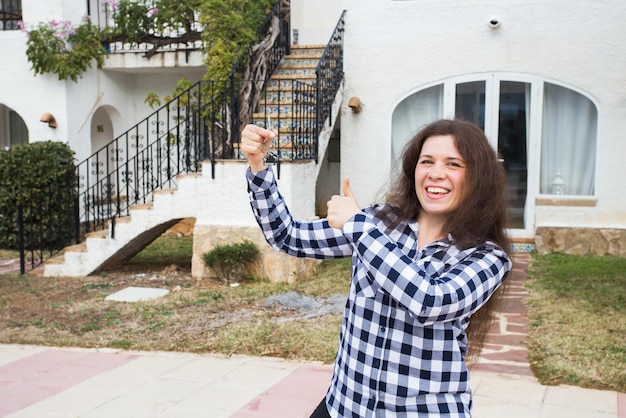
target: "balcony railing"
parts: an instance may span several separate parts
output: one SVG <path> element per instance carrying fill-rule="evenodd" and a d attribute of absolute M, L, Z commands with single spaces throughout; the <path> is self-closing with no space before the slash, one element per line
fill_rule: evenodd
<path fill-rule="evenodd" d="M 199 50 L 202 46 L 201 36 L 202 28 L 198 20 L 198 14 L 195 12 L 188 17 L 186 23 L 180 27 L 174 27 L 162 29 L 157 27 L 156 22 L 152 28 L 148 28 L 145 38 L 146 42 L 127 42 L 113 39 L 106 44 L 106 48 L 112 53 L 121 52 L 143 52 L 146 54 L 151 55 L 157 52 Z M 111 3 L 104 0 L 87 0 L 88 12 L 93 23 L 102 29 L 109 28 L 114 28 L 115 23 L 113 17 L 115 10 Z"/>
<path fill-rule="evenodd" d="M 0 30 L 16 30 L 20 29 L 18 22 L 22 20 L 22 11 L 21 0 L 0 0 Z"/>

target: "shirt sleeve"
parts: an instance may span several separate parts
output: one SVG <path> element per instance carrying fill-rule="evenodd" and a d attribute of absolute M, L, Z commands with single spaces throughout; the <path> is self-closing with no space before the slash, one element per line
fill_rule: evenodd
<path fill-rule="evenodd" d="M 445 250 L 430 256 L 423 257 L 415 261 L 402 252 L 395 243 L 377 228 L 373 220 L 365 214 L 357 214 L 343 226 L 344 235 L 354 244 L 356 255 L 375 283 L 386 293 L 407 309 L 412 316 L 425 325 L 431 325 L 437 322 L 450 321 L 469 316 L 480 308 L 506 278 L 511 268 L 512 264 L 506 253 L 496 245 L 489 242 L 482 246 L 466 250 L 461 250 L 454 246 L 447 246 Z"/>
<path fill-rule="evenodd" d="M 271 168 L 254 173 L 248 168 L 246 174 L 251 208 L 266 240 L 272 247 L 293 256 L 321 259 L 341 258 L 351 256 L 353 251 L 353 247 L 340 230 L 332 228 L 325 219 L 308 222 L 294 221 L 278 189 L 274 175 Z"/>

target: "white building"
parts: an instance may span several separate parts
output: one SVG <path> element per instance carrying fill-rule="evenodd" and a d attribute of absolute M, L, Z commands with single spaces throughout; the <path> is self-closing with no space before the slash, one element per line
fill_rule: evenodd
<path fill-rule="evenodd" d="M 413 0 L 291 0 L 291 32 L 293 44 L 326 44 L 340 16 L 345 9 L 344 78 L 336 114 L 331 121 L 334 138 L 339 141 L 339 154 L 321 161 L 316 169 L 290 168 L 286 163 L 280 183 L 297 216 L 308 217 L 323 215 L 324 200 L 332 193 L 338 193 L 340 179 L 349 174 L 353 191 L 362 205 L 372 201 L 387 181 L 403 144 L 424 124 L 437 118 L 463 116 L 481 125 L 503 159 L 509 175 L 511 211 L 510 232 L 520 246 L 535 244 L 540 251 L 626 255 L 626 164 L 626 142 L 622 137 L 626 127 L 626 3 L 621 0 L 594 2 L 578 0 L 439 1 Z M 102 69 L 91 68 L 78 82 L 60 81 L 52 74 L 34 76 L 25 55 L 26 37 L 20 30 L 0 30 L 0 48 L 5 56 L 0 62 L 0 145 L 5 146 L 22 141 L 56 140 L 70 143 L 79 162 L 153 112 L 144 102 L 148 92 L 169 95 L 179 78 L 200 80 L 205 71 L 200 52 L 182 53 L 166 52 L 149 60 L 136 53 L 112 54 Z M 240 163 L 235 170 L 214 181 L 237 185 L 223 188 L 226 194 L 214 219 L 206 211 L 197 214 L 196 234 L 202 237 L 213 225 L 256 227 L 246 205 L 240 177 L 245 166 Z M 28 28 L 52 19 L 78 22 L 89 10 L 95 19 L 98 0 L 49 0 L 43 5 L 22 1 L 22 18 Z M 39 120 L 46 113 L 52 114 L 58 123 L 55 129 Z M 354 113 L 348 105 L 349 98 L 359 99 L 363 110 Z M 182 214 L 171 213 L 171 219 L 190 216 L 191 209 Z M 3 7 L 19 4 L 20 0 L 3 0 Z M 194 207 L 193 196 L 181 206 Z M 196 243 L 197 252 L 208 245 Z"/>

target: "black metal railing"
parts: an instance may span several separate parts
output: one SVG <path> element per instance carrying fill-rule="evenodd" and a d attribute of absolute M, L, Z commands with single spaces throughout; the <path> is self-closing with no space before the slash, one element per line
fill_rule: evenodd
<path fill-rule="evenodd" d="M 21 0 L 0 0 L 0 30 L 16 30 L 21 29 L 18 22 L 22 21 L 22 9 Z"/>
<path fill-rule="evenodd" d="M 212 178 L 217 160 L 242 158 L 238 151 L 242 124 L 252 121 L 256 106 L 243 106 L 242 103 L 259 102 L 250 92 L 261 91 L 282 58 L 280 51 L 288 51 L 289 36 L 272 36 L 273 43 L 265 49 L 266 61 L 272 63 L 263 78 L 246 78 L 246 60 L 254 59 L 253 53 L 239 60 L 227 81 L 200 81 L 102 148 L 76 167 L 79 197 L 79 210 L 76 220 L 78 241 L 88 232 L 105 228 L 111 219 L 129 215 L 131 205 L 151 202 L 154 190 L 177 187 L 176 175 L 201 171 L 203 161 L 210 162 Z M 317 82 L 308 83 L 293 81 L 289 88 L 293 111 L 282 119 L 279 112 L 277 124 L 293 128 L 285 143 L 278 145 L 283 160 L 318 159 L 318 136 L 331 111 L 330 107 L 340 85 L 343 74 L 343 14 L 317 69 Z M 284 2 L 280 1 L 271 14 L 288 21 L 288 11 L 281 7 Z M 275 24 L 267 26 L 271 32 L 276 28 Z M 266 39 L 268 35 L 261 33 L 258 38 Z"/>
<path fill-rule="evenodd" d="M 68 186 L 67 182 L 60 181 L 49 186 L 44 190 L 46 199 L 37 199 L 19 203 L 17 205 L 18 246 L 20 257 L 20 273 L 24 275 L 27 270 L 32 270 L 42 263 L 44 259 L 51 257 L 63 248 L 73 242 L 75 238 L 75 231 L 72 226 L 75 218 L 77 209 L 74 188 Z"/>
<path fill-rule="evenodd" d="M 210 156 L 209 146 L 219 134 L 219 128 L 226 121 L 217 119 L 216 103 L 204 102 L 208 92 L 225 90 L 229 83 L 204 81 L 197 83 L 86 159 L 76 166 L 80 207 L 79 225 L 80 229 L 79 236 L 91 231 L 104 228 L 109 218 L 129 215 L 130 206 L 152 201 L 152 191 L 159 189 L 176 187 L 177 174 L 200 171 L 200 164 Z M 218 102 L 219 107 L 225 106 Z"/>
<path fill-rule="evenodd" d="M 184 23 L 177 27 L 159 27 L 155 19 L 151 27 L 145 28 L 146 32 L 144 41 L 132 42 L 114 38 L 104 44 L 109 52 L 144 52 L 150 54 L 157 52 L 174 51 L 185 51 L 198 50 L 202 48 L 201 34 L 202 29 L 197 12 L 189 10 L 183 13 Z M 115 30 L 114 14 L 118 11 L 113 3 L 105 0 L 87 0 L 87 10 L 93 24 L 102 29 L 109 28 Z"/>
<path fill-rule="evenodd" d="M 345 11 L 343 11 L 318 64 L 316 70 L 317 85 L 318 91 L 317 101 L 318 107 L 316 128 L 318 137 L 326 120 L 332 113 L 332 105 L 343 78 L 343 57 L 345 22 Z"/>

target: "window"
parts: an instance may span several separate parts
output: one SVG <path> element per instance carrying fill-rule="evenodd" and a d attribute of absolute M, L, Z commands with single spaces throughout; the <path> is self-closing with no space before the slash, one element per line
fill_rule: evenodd
<path fill-rule="evenodd" d="M 22 13 L 21 0 L 0 0 L 0 30 L 16 30 L 20 29 L 17 23 L 22 20 Z"/>
<path fill-rule="evenodd" d="M 440 118 L 442 114 L 443 92 L 443 85 L 439 84 L 429 88 L 419 91 L 408 97 L 399 104 L 393 112 L 392 121 L 393 126 L 392 137 L 392 161 L 396 161 L 400 156 L 403 147 L 419 130 L 423 126 L 436 119 Z"/>
<path fill-rule="evenodd" d="M 545 194 L 588 195 L 594 195 L 596 150 L 597 112 L 595 105 L 586 97 L 570 89 L 549 83 L 544 83 L 541 154 L 540 193 Z"/>

